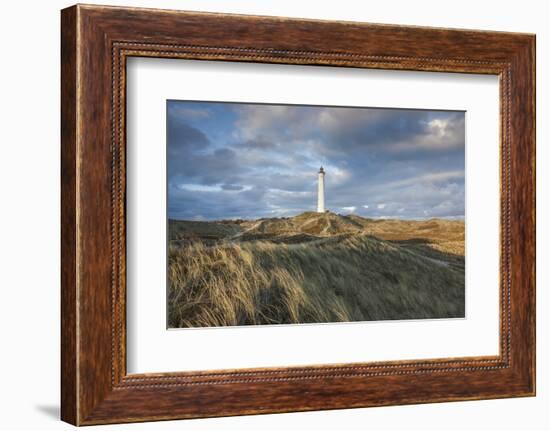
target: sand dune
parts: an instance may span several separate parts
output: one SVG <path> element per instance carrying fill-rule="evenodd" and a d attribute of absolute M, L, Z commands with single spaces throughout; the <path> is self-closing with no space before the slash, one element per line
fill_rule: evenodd
<path fill-rule="evenodd" d="M 353 215 L 307 212 L 294 217 L 211 222 L 178 221 L 170 220 L 169 229 L 170 248 L 169 259 L 169 323 L 171 327 L 223 326 L 230 325 L 331 322 L 373 320 L 464 317 L 464 222 L 433 219 L 424 221 L 376 220 Z"/>

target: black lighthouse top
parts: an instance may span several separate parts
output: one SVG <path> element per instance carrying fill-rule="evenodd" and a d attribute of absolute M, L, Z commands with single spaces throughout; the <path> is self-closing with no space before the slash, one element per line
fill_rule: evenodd
<path fill-rule="evenodd" d="M 322 166 L 321 165 L 319 172 L 319 173 L 323 173 L 324 175 L 325 172 Z"/>

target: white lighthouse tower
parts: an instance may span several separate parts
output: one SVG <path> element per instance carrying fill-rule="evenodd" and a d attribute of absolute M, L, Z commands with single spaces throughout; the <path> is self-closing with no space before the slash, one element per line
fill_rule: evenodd
<path fill-rule="evenodd" d="M 319 171 L 318 174 L 318 189 L 317 212 L 320 213 L 324 213 L 325 211 L 325 189 L 324 182 L 325 172 L 322 166 L 321 166 Z"/>

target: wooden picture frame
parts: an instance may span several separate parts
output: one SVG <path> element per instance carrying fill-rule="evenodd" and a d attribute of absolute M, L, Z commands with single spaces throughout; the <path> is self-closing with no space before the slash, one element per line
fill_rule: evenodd
<path fill-rule="evenodd" d="M 61 42 L 62 200 L 62 235 L 61 416 L 64 421 L 78 425 L 298 411 L 526 396 L 535 395 L 535 35 L 523 34 L 232 15 L 79 5 L 62 10 Z M 500 76 L 501 197 L 500 328 L 500 355 L 492 357 L 469 357 L 339 365 L 128 375 L 126 371 L 125 272 L 125 108 L 126 60 L 131 56 L 335 66 L 361 68 L 491 74 Z"/>

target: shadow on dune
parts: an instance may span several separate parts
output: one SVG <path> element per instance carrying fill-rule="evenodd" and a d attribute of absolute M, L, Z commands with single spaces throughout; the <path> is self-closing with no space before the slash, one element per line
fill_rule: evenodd
<path fill-rule="evenodd" d="M 291 231 L 287 222 L 275 233 L 272 225 L 256 223 L 231 228 L 231 232 L 220 231 L 219 226 L 199 225 L 202 232 L 210 236 L 220 234 L 219 240 L 213 242 L 211 238 L 200 240 L 194 224 L 195 239 L 183 243 L 171 243 L 169 258 L 169 327 L 191 327 L 393 320 L 464 317 L 464 257 L 449 252 L 436 241 L 423 237 L 395 240 L 385 240 L 348 224 L 342 224 L 344 233 L 323 235 Z M 326 232 L 328 227 L 307 221 L 306 226 Z M 331 220 L 330 230 L 337 224 Z M 181 225 L 182 232 L 190 226 Z"/>

